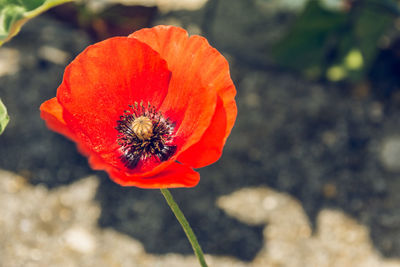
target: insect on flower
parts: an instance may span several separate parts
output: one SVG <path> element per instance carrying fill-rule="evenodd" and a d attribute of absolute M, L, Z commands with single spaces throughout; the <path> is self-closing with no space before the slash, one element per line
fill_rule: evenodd
<path fill-rule="evenodd" d="M 200 168 L 215 162 L 221 156 L 223 147 L 236 119 L 235 88 L 230 77 L 228 63 L 218 51 L 210 46 L 205 38 L 198 36 L 189 37 L 186 31 L 178 27 L 166 26 L 157 26 L 153 28 L 139 30 L 127 37 L 114 37 L 89 46 L 66 67 L 62 83 L 58 88 L 56 97 L 44 102 L 40 107 L 41 115 L 49 128 L 75 141 L 81 153 L 87 156 L 92 169 L 105 170 L 114 181 L 122 185 L 149 188 L 187 187 L 194 186 L 199 182 L 199 174 L 192 168 Z"/>

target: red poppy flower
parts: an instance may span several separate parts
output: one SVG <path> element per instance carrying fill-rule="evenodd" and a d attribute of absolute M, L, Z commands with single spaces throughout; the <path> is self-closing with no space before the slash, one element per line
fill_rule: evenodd
<path fill-rule="evenodd" d="M 90 46 L 79 55 L 66 68 L 62 82 L 57 91 L 56 97 L 44 102 L 40 107 L 41 115 L 49 128 L 66 136 L 76 142 L 80 152 L 87 156 L 92 168 L 106 171 L 114 181 L 122 185 L 150 188 L 186 187 L 195 186 L 199 180 L 199 174 L 192 168 L 199 168 L 213 163 L 221 156 L 223 147 L 236 119 L 235 88 L 230 77 L 228 63 L 220 53 L 209 45 L 206 39 L 199 36 L 188 37 L 187 32 L 180 28 L 169 26 L 158 26 L 153 28 L 140 30 L 127 37 L 114 37 Z"/>

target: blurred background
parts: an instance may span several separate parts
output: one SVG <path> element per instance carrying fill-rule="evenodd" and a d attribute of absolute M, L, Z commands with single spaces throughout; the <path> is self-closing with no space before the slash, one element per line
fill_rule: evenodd
<path fill-rule="evenodd" d="M 7 107 L 11 120 L 0 141 L 0 229 L 0 266 L 183 266 L 196 266 L 189 243 L 158 190 L 146 190 L 120 187 L 109 180 L 105 173 L 91 170 L 72 142 L 48 130 L 39 115 L 39 107 L 42 102 L 54 96 L 66 65 L 88 45 L 112 36 L 127 35 L 140 28 L 163 24 L 181 26 L 191 34 L 201 34 L 228 59 L 231 67 L 231 76 L 237 88 L 238 118 L 221 158 L 217 163 L 199 170 L 202 179 L 196 188 L 171 190 L 192 226 L 212 266 L 323 266 L 400 266 L 400 2 L 395 0 L 121 0 L 87 0 L 59 6 L 28 22 L 17 36 L 0 48 L 0 96 Z"/>

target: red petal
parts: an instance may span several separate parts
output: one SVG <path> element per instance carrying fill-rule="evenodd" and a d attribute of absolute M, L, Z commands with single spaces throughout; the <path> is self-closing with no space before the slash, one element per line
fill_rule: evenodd
<path fill-rule="evenodd" d="M 53 98 L 47 101 L 46 101 L 40 106 L 41 116 L 42 119 L 45 120 L 47 126 L 52 130 L 61 134 L 62 134 L 73 141 L 78 142 L 78 138 L 68 127 L 63 118 L 63 108 L 58 102 L 57 98 Z M 100 170 L 104 170 L 106 165 L 107 165 L 96 153 L 92 151 L 82 143 L 77 143 L 78 148 L 81 153 L 89 157 L 89 161 L 94 163 L 90 165 L 95 169 Z"/>
<path fill-rule="evenodd" d="M 56 98 L 53 98 L 49 100 L 44 102 L 40 107 L 41 114 L 41 118 L 45 121 L 48 128 L 61 134 L 62 134 L 71 139 L 74 140 L 74 135 L 68 127 L 65 122 L 63 118 L 63 109 Z"/>
<path fill-rule="evenodd" d="M 223 146 L 233 126 L 237 111 L 234 99 L 236 92 L 230 76 L 228 63 L 222 55 L 208 44 L 207 40 L 199 36 L 188 37 L 187 32 L 180 28 L 169 26 L 158 26 L 153 28 L 141 30 L 129 35 L 149 45 L 161 55 L 167 62 L 169 68 L 173 73 L 168 94 L 161 107 L 172 117 L 182 121 L 177 133 L 184 146 L 179 150 L 183 151 L 192 146 L 187 152 L 177 158 L 181 161 L 193 167 L 201 167 L 215 162 L 221 155 Z M 216 94 L 222 102 L 222 108 L 215 109 Z M 178 119 L 180 114 L 184 114 L 183 118 Z"/>
<path fill-rule="evenodd" d="M 190 147 L 179 155 L 178 161 L 189 165 L 194 168 L 199 168 L 210 164 L 214 162 L 221 156 L 224 143 L 225 132 L 220 130 L 226 128 L 227 122 L 226 113 L 223 104 L 222 100 L 218 97 L 217 107 L 212 120 L 210 127 L 206 131 L 200 141 Z"/>
<path fill-rule="evenodd" d="M 125 110 L 129 109 L 128 105 L 143 101 L 144 105 L 148 103 L 158 108 L 167 94 L 170 77 L 170 73 L 164 60 L 153 50 L 148 46 L 132 38 L 115 37 L 96 44 L 89 47 L 76 58 L 66 69 L 63 82 L 58 89 L 57 96 L 58 101 L 64 108 L 63 117 L 66 123 L 76 136 L 83 147 L 89 147 L 101 156 L 103 160 L 119 168 L 125 168 L 119 159 L 119 147 L 116 141 L 118 132 L 115 128 L 116 122 Z"/>
<path fill-rule="evenodd" d="M 138 176 L 134 175 L 128 175 L 123 172 L 119 172 L 114 169 L 109 171 L 110 177 L 117 183 L 124 186 L 134 186 L 142 188 L 165 188 L 188 187 L 192 187 L 198 184 L 200 177 L 199 173 L 198 173 L 186 165 L 181 164 L 174 162 L 169 166 L 162 171 L 154 175 L 143 177 L 142 175 Z"/>

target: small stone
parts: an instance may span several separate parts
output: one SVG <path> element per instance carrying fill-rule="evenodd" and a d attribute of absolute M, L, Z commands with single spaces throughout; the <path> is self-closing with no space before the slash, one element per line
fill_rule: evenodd
<path fill-rule="evenodd" d="M 32 227 L 32 223 L 31 221 L 27 219 L 23 219 L 22 221 L 21 219 L 20 225 L 20 229 L 21 231 L 26 233 L 31 231 L 31 230 L 33 226 Z"/>
<path fill-rule="evenodd" d="M 400 172 L 400 136 L 392 136 L 394 137 L 389 137 L 384 140 L 381 149 L 380 155 L 381 161 L 384 166 L 387 170 L 396 172 Z"/>
<path fill-rule="evenodd" d="M 10 75 L 14 74 L 19 71 L 19 68 L 20 54 L 18 50 L 9 48 L 1 48 L 0 51 L 0 77 L 6 75 Z"/>
<path fill-rule="evenodd" d="M 48 209 L 44 209 L 40 211 L 39 214 L 40 219 L 44 222 L 48 222 L 52 220 L 53 216 L 50 210 Z"/>
<path fill-rule="evenodd" d="M 331 131 L 325 131 L 322 135 L 322 139 L 323 143 L 329 146 L 331 146 L 335 144 L 337 140 L 337 137 L 335 133 Z"/>
<path fill-rule="evenodd" d="M 70 221 L 72 218 L 72 214 L 71 210 L 70 210 L 66 208 L 61 208 L 63 209 L 60 209 L 58 214 L 60 219 L 63 221 Z"/>
<path fill-rule="evenodd" d="M 278 204 L 278 199 L 274 197 L 270 196 L 266 196 L 268 197 L 265 197 L 262 204 L 263 204 L 263 208 L 266 210 L 272 210 L 276 208 Z"/>
<path fill-rule="evenodd" d="M 384 114 L 383 109 L 383 105 L 379 102 L 374 102 L 371 107 L 370 110 L 370 117 L 372 121 L 376 122 L 380 122 L 383 118 Z"/>
<path fill-rule="evenodd" d="M 337 193 L 337 189 L 335 184 L 329 183 L 328 183 L 323 186 L 323 193 L 325 197 L 326 198 L 330 199 L 336 197 Z"/>
<path fill-rule="evenodd" d="M 260 106 L 260 96 L 258 94 L 254 93 L 250 93 L 246 95 L 245 100 L 248 107 L 252 107 L 255 108 Z"/>
<path fill-rule="evenodd" d="M 65 241 L 67 245 L 69 248 L 78 252 L 85 253 L 90 253 L 94 251 L 96 244 L 94 237 L 89 233 L 86 229 L 78 227 L 74 227 L 66 231 L 65 236 L 64 234 Z"/>
<path fill-rule="evenodd" d="M 41 46 L 38 52 L 39 53 L 39 57 L 52 63 L 59 65 L 64 65 L 68 62 L 67 61 L 70 56 L 67 52 L 61 50 L 55 47 L 49 46 Z"/>
<path fill-rule="evenodd" d="M 6 188 L 7 192 L 11 193 L 15 193 L 19 191 L 23 188 L 26 183 L 26 181 L 23 177 L 17 176 L 16 175 L 15 179 L 11 180 L 6 183 Z"/>
<path fill-rule="evenodd" d="M 32 249 L 30 253 L 30 258 L 35 261 L 39 261 L 42 257 L 42 253 L 41 253 L 40 249 Z"/>

